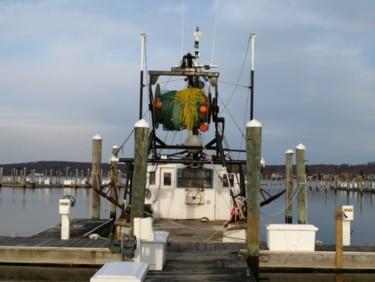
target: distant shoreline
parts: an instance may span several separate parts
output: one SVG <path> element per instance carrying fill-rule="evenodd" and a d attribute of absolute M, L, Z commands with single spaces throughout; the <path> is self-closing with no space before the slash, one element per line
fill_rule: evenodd
<path fill-rule="evenodd" d="M 3 175 L 10 175 L 13 169 L 20 170 L 26 169 L 29 174 L 31 170 L 35 170 L 36 173 L 43 173 L 51 170 L 55 172 L 58 171 L 65 172 L 66 170 L 73 171 L 77 170 L 80 171 L 86 171 L 92 168 L 91 162 L 82 162 L 60 161 L 38 161 L 34 162 L 30 162 L 6 164 L 0 164 L 0 168 L 3 167 Z M 362 176 L 368 176 L 372 175 L 375 176 L 375 162 L 370 162 L 366 164 L 359 164 L 355 165 L 345 164 L 336 165 L 330 164 L 306 164 L 306 176 L 319 175 L 340 175 L 347 174 L 352 177 L 359 175 Z M 285 165 L 266 165 L 262 172 L 262 175 L 268 176 L 275 174 L 285 175 Z M 109 163 L 102 163 L 102 169 L 106 171 L 110 170 Z M 118 169 L 123 171 L 126 169 L 125 164 L 119 163 Z"/>

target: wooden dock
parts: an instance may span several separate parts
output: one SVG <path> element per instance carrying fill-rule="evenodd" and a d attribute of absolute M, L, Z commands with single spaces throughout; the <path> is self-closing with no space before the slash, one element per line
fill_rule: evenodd
<path fill-rule="evenodd" d="M 198 220 L 155 220 L 154 229 L 168 231 L 170 235 L 167 248 L 167 260 L 163 271 L 151 271 L 147 274 L 146 281 L 255 281 L 244 259 L 246 243 L 221 243 L 222 233 L 222 222 L 202 222 Z M 59 225 L 30 237 L 0 237 L 0 266 L 8 265 L 17 265 L 50 266 L 89 267 L 88 273 L 100 268 L 104 263 L 114 261 L 124 261 L 123 255 L 119 253 L 112 253 L 109 247 L 109 238 L 94 240 L 88 238 L 89 233 L 101 233 L 100 229 L 105 228 L 110 225 L 108 220 L 74 219 L 71 226 L 71 238 L 67 240 L 60 240 L 60 229 Z M 315 252 L 278 252 L 268 250 L 262 241 L 260 248 L 259 264 L 261 273 L 280 271 L 285 272 L 302 271 L 313 272 L 320 271 L 336 272 L 361 271 L 370 272 L 375 270 L 375 246 L 354 246 L 344 247 L 344 253 L 343 268 L 337 269 L 335 262 L 335 245 L 316 246 Z"/>
<path fill-rule="evenodd" d="M 71 225 L 71 238 L 68 240 L 61 240 L 61 233 L 60 224 L 54 227 L 30 237 L 0 237 L 0 263 L 25 264 L 77 265 L 101 265 L 107 262 L 114 261 L 122 261 L 122 254 L 112 253 L 108 247 L 109 243 L 109 239 L 103 239 L 93 240 L 84 235 L 94 230 L 95 232 L 100 233 L 99 227 L 105 227 L 109 220 L 98 220 L 74 219 Z"/>
<path fill-rule="evenodd" d="M 219 225 L 212 223 L 203 224 L 199 221 L 189 221 L 185 224 L 171 221 L 156 223 L 155 229 L 164 229 L 172 233 L 167 248 L 167 260 L 163 271 L 151 271 L 147 274 L 146 281 L 255 281 L 252 277 L 249 269 L 240 251 L 243 244 L 224 243 L 218 242 L 220 235 Z M 120 253 L 112 253 L 109 247 L 109 239 L 105 238 L 94 240 L 88 238 L 87 233 L 101 233 L 97 227 L 105 228 L 109 220 L 74 219 L 71 223 L 70 240 L 60 240 L 60 224 L 54 227 L 30 237 L 0 237 L 0 268 L 5 266 L 9 269 L 10 265 L 18 265 L 24 267 L 29 264 L 37 267 L 49 265 L 54 266 L 68 266 L 75 267 L 90 266 L 91 270 L 85 268 L 85 272 L 89 273 L 107 262 L 125 260 Z M 19 272 L 14 275 L 20 276 Z"/>

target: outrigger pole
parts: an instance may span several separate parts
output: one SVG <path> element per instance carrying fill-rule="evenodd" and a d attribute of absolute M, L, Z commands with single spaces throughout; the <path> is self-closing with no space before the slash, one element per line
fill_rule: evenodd
<path fill-rule="evenodd" d="M 143 85 L 144 69 L 144 55 L 146 34 L 142 33 L 140 34 L 141 38 L 141 58 L 140 77 L 140 94 L 139 113 L 139 120 L 141 120 L 143 115 L 142 109 L 143 105 L 143 91 L 144 83 Z"/>
<path fill-rule="evenodd" d="M 251 71 L 250 78 L 251 82 L 250 91 L 251 100 L 250 105 L 250 120 L 253 120 L 253 116 L 254 100 L 254 40 L 256 36 L 255 32 L 250 34 L 251 44 Z"/>

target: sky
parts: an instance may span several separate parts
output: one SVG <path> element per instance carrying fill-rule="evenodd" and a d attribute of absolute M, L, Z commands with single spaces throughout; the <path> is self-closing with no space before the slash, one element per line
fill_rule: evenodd
<path fill-rule="evenodd" d="M 250 118 L 248 107 L 250 78 L 249 34 L 255 32 L 254 118 L 262 124 L 262 154 L 267 164 L 285 164 L 285 152 L 301 143 L 307 148 L 305 153 L 307 164 L 363 164 L 375 161 L 375 16 L 375 0 L 317 0 L 313 1 L 291 0 L 205 0 L 105 0 L 1 0 L 0 5 L 0 164 L 47 160 L 74 161 L 91 161 L 93 136 L 99 134 L 103 139 L 102 160 L 109 161 L 112 146 L 125 144 L 119 157 L 130 157 L 134 151 L 130 134 L 139 117 L 139 92 L 141 52 L 140 33 L 146 33 L 145 70 L 167 70 L 179 64 L 182 55 L 193 51 L 195 29 L 198 25 L 202 34 L 200 45 L 200 62 L 217 64 L 219 73 L 220 116 L 226 119 L 225 136 L 230 147 L 244 146 L 242 135 Z M 143 108 L 145 121 L 151 122 L 145 101 Z M 148 91 L 146 86 L 143 94 L 146 100 Z M 214 131 L 212 125 L 207 136 Z"/>

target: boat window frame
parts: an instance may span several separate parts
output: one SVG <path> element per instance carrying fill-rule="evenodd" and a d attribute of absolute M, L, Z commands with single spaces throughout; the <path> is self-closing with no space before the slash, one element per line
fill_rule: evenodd
<path fill-rule="evenodd" d="M 151 171 L 150 173 L 149 171 L 149 185 L 156 185 L 156 173 L 155 171 Z"/>
<path fill-rule="evenodd" d="M 166 171 L 164 172 L 163 173 L 163 177 L 162 182 L 163 180 L 162 185 L 165 186 L 171 186 L 172 184 L 172 172 Z"/>
<path fill-rule="evenodd" d="M 182 188 L 192 188 L 213 189 L 214 187 L 214 170 L 210 168 L 206 168 L 202 167 L 194 168 L 186 167 L 188 168 L 178 168 L 176 175 L 177 180 L 176 187 L 181 189 Z"/>
<path fill-rule="evenodd" d="M 234 187 L 235 181 L 235 174 L 233 173 L 224 173 L 223 175 L 223 179 L 222 184 L 224 188 L 229 188 Z M 229 178 L 230 187 L 228 184 L 228 180 L 227 180 Z M 228 176 L 228 177 L 227 179 L 227 174 Z"/>

